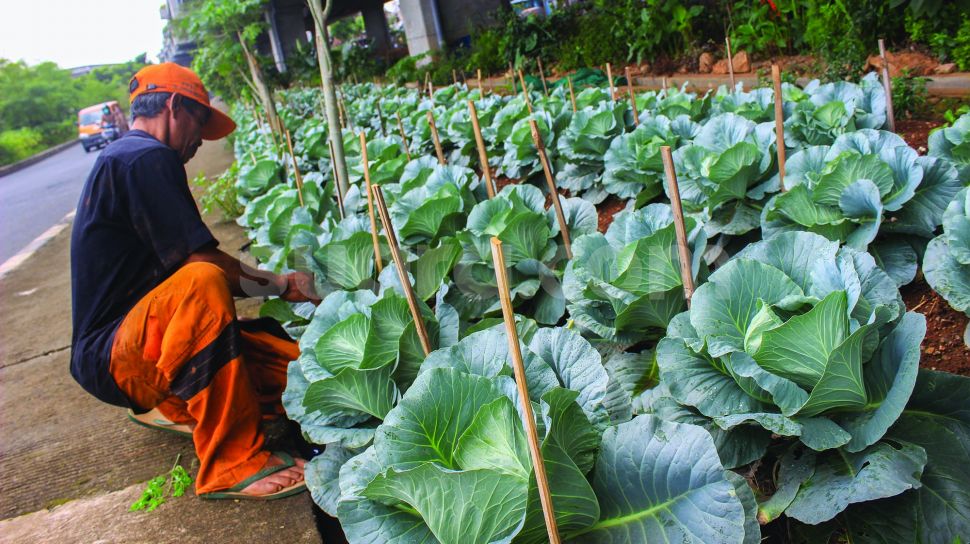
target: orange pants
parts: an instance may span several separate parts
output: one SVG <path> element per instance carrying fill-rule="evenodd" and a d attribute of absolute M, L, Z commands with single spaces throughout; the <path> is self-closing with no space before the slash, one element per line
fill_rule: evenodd
<path fill-rule="evenodd" d="M 271 454 L 263 449 L 264 439 L 260 426 L 263 413 L 282 414 L 280 399 L 285 386 L 287 364 L 299 356 L 298 343 L 264 331 L 247 332 L 245 322 L 237 322 L 234 303 L 224 271 L 212 263 L 196 262 L 185 265 L 141 299 L 124 318 L 116 333 L 111 353 L 110 372 L 120 389 L 134 405 L 143 410 L 157 408 L 175 423 L 194 425 L 193 440 L 200 464 L 196 482 L 196 493 L 204 493 L 229 488 L 260 470 Z"/>

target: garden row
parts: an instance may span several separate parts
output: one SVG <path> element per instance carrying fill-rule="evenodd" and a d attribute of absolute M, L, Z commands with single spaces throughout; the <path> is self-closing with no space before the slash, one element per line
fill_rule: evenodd
<path fill-rule="evenodd" d="M 318 306 L 270 301 L 261 310 L 282 320 L 301 346 L 301 358 L 291 363 L 284 405 L 309 441 L 328 447 L 308 464 L 307 479 L 317 504 L 340 521 L 350 542 L 543 542 L 548 529 L 527 431 L 536 427 L 559 535 L 573 542 L 758 542 L 766 531 L 819 539 L 840 531 L 854 541 L 947 541 L 970 532 L 970 473 L 963 459 L 970 450 L 969 379 L 918 369 L 925 319 L 905 309 L 898 287 L 913 281 L 920 261 L 927 280 L 961 312 L 970 307 L 970 116 L 932 135 L 927 157 L 887 130 L 883 88 L 869 76 L 857 84 L 843 82 L 782 87 L 786 162 L 780 173 L 772 89 L 728 90 L 702 96 L 675 90 L 635 94 L 635 105 L 596 87 L 500 96 L 456 84 L 429 94 L 394 86 L 343 86 L 344 145 L 351 184 L 345 192 L 337 190 L 318 90 L 283 92 L 279 116 L 292 133 L 292 152 L 258 115 L 240 108 L 236 151 L 243 224 L 253 240 L 251 251 L 267 269 L 311 271 L 325 300 Z M 493 258 L 491 238 L 501 240 L 533 420 L 529 426 L 514 375 Z M 690 266 L 679 262 L 677 208 L 668 202 L 680 195 Z M 670 146 L 679 193 L 664 182 L 663 147 Z M 390 258 L 398 247 L 408 274 L 401 275 Z M 545 165 L 559 191 L 546 190 Z M 595 206 L 624 209 L 610 218 Z"/>

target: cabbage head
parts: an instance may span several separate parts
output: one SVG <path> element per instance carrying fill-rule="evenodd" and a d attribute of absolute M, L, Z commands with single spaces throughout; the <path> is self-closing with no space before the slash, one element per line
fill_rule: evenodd
<path fill-rule="evenodd" d="M 627 210 L 617 214 L 605 235 L 595 232 L 577 238 L 573 243 L 574 257 L 567 265 L 563 280 L 563 288 L 571 319 L 583 329 L 601 338 L 615 342 L 631 344 L 663 333 L 672 318 L 686 308 L 672 213 L 667 204 L 651 204 L 636 211 Z M 693 257 L 692 272 L 696 280 L 701 268 L 701 258 L 706 246 L 706 235 L 693 218 L 686 218 L 690 249 Z"/>
<path fill-rule="evenodd" d="M 662 384 L 671 398 L 697 417 L 709 418 L 722 431 L 748 427 L 782 437 L 801 472 L 761 510 L 768 520 L 782 513 L 814 525 L 832 519 L 850 504 L 895 496 L 920 486 L 920 477 L 927 462 L 927 451 L 920 445 L 882 440 L 901 415 L 915 387 L 925 323 L 923 315 L 906 311 L 898 290 L 870 255 L 807 232 L 786 232 L 749 246 L 721 267 L 694 294 L 690 310 L 676 317 L 656 349 Z M 738 454 L 728 449 L 747 445 L 725 442 L 721 454 L 726 458 L 736 458 Z M 869 472 L 859 470 L 868 464 Z"/>

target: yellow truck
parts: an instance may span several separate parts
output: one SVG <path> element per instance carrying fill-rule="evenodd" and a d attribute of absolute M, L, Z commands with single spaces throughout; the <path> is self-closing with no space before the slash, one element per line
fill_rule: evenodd
<path fill-rule="evenodd" d="M 89 153 L 92 149 L 104 147 L 112 141 L 120 137 L 129 130 L 126 118 L 117 101 L 111 101 L 94 105 L 81 109 L 78 113 L 78 124 L 79 138 L 85 151 Z"/>

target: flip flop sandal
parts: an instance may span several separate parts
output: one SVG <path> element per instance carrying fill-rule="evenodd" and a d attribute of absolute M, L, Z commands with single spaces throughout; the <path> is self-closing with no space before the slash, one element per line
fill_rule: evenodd
<path fill-rule="evenodd" d="M 305 480 L 297 483 L 273 493 L 265 495 L 254 495 L 242 493 L 243 489 L 256 482 L 268 476 L 289 468 L 295 466 L 295 462 L 291 456 L 284 452 L 276 451 L 272 453 L 283 460 L 283 464 L 267 467 L 262 469 L 250 477 L 223 491 L 198 494 L 199 499 L 212 500 L 275 500 L 299 494 L 307 490 Z"/>
<path fill-rule="evenodd" d="M 142 414 L 136 414 L 130 408 L 127 413 L 129 419 L 133 422 L 144 427 L 163 431 L 185 437 L 192 438 L 192 428 L 188 425 L 175 423 L 165 418 L 157 408 Z"/>

